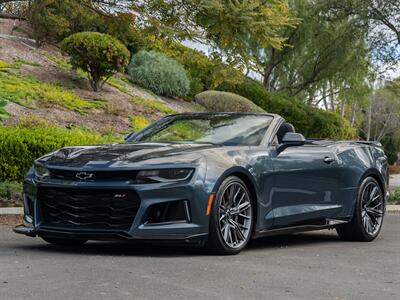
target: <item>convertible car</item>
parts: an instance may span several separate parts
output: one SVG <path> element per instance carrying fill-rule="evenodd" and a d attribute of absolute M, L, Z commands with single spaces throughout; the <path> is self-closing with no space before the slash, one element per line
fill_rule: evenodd
<path fill-rule="evenodd" d="M 111 145 L 66 147 L 37 159 L 24 180 L 24 224 L 14 228 L 15 232 L 33 237 L 37 236 L 52 244 L 70 246 L 79 246 L 90 240 L 136 239 L 176 241 L 204 246 L 219 254 L 235 254 L 240 252 L 253 238 L 304 231 L 335 228 L 340 238 L 346 240 L 371 241 L 377 237 L 381 229 L 384 216 L 388 182 L 387 159 L 378 143 L 357 141 L 338 141 L 307 139 L 281 117 L 273 114 L 229 113 L 184 113 L 165 117 L 139 132 L 127 135 L 125 143 Z"/>

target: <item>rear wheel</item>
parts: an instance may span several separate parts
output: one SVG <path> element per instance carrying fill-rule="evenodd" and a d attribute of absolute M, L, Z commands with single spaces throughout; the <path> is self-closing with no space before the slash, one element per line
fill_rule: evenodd
<path fill-rule="evenodd" d="M 367 241 L 372 241 L 378 236 L 382 226 L 385 206 L 383 192 L 378 182 L 373 177 L 366 177 L 361 184 L 358 192 L 358 196 L 353 217 L 351 222 L 340 226 L 336 228 L 338 235 L 344 240 Z"/>
<path fill-rule="evenodd" d="M 70 247 L 74 247 L 81 246 L 87 242 L 87 240 L 81 239 L 68 239 L 56 238 L 42 237 L 43 240 L 53 245 L 60 246 Z"/>
<path fill-rule="evenodd" d="M 218 190 L 213 204 L 213 208 L 210 223 L 210 230 L 208 248 L 220 254 L 237 254 L 246 247 L 251 237 L 254 221 L 253 202 L 249 191 L 245 183 L 239 178 L 235 176 L 230 176 L 224 180 Z"/>

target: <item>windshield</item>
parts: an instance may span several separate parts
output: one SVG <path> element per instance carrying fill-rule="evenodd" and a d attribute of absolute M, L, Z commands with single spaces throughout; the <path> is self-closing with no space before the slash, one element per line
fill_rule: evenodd
<path fill-rule="evenodd" d="M 261 142 L 273 118 L 267 115 L 251 115 L 219 114 L 205 115 L 186 115 L 176 116 L 162 120 L 155 126 L 144 131 L 143 135 L 141 135 L 135 142 L 186 143 L 208 143 L 226 145 L 259 145 Z"/>

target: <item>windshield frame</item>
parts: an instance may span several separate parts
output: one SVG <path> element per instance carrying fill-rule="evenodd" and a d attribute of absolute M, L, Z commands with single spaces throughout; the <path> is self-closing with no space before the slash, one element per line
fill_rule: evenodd
<path fill-rule="evenodd" d="M 140 139 L 155 128 L 174 119 L 180 118 L 191 117 L 223 116 L 237 115 L 238 116 L 267 116 L 272 118 L 271 122 L 259 144 L 253 146 L 269 145 L 269 143 L 271 134 L 274 130 L 277 122 L 281 117 L 273 114 L 265 113 L 250 113 L 228 112 L 214 112 L 216 113 L 208 112 L 203 112 L 201 113 L 184 113 L 168 115 L 156 121 L 147 127 L 140 131 L 136 133 L 131 134 L 125 143 L 152 143 L 169 144 L 173 144 L 174 142 L 160 142 L 140 141 Z M 235 145 L 235 147 L 248 147 L 251 145 Z M 188 143 L 199 144 L 200 142 L 193 141 Z M 224 146 L 228 145 L 219 144 L 217 145 Z M 205 145 L 210 143 L 204 142 Z M 178 144 L 180 142 L 176 142 Z"/>

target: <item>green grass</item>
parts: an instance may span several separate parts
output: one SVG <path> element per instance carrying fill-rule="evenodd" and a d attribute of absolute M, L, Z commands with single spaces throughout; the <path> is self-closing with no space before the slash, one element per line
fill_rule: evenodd
<path fill-rule="evenodd" d="M 2 70 L 10 67 L 10 65 L 6 62 L 0 59 L 0 70 Z"/>
<path fill-rule="evenodd" d="M 7 111 L 6 112 L 5 107 L 7 104 L 9 102 L 5 100 L 0 98 L 0 120 L 8 116 L 9 115 Z"/>
<path fill-rule="evenodd" d="M 128 83 L 121 78 L 116 76 L 109 78 L 107 82 L 110 85 L 116 88 L 120 91 L 127 94 L 130 94 L 129 89 L 129 83 Z"/>
<path fill-rule="evenodd" d="M 69 63 L 67 58 L 62 57 L 47 53 L 44 53 L 44 56 L 48 59 L 56 64 L 61 70 L 66 71 L 71 71 L 72 69 L 72 65 Z"/>
<path fill-rule="evenodd" d="M 23 65 L 27 65 L 36 67 L 40 67 L 41 65 L 39 63 L 31 62 L 25 60 L 20 58 L 15 58 L 13 64 L 9 67 L 18 69 Z"/>
<path fill-rule="evenodd" d="M 34 107 L 34 102 L 36 102 L 43 107 L 52 107 L 57 106 L 66 108 L 77 112 L 81 114 L 86 114 L 89 109 L 96 108 L 102 108 L 105 106 L 105 102 L 101 100 L 90 100 L 81 98 L 71 90 L 65 89 L 61 86 L 41 81 L 31 76 L 18 75 L 4 70 L 0 70 L 0 99 L 7 100 L 21 105 L 27 107 Z"/>
<path fill-rule="evenodd" d="M 146 117 L 139 115 L 135 116 L 132 116 L 131 119 L 131 126 L 134 132 L 137 132 L 145 128 L 151 124 L 151 121 L 146 118 Z"/>
<path fill-rule="evenodd" d="M 147 99 L 137 96 L 132 97 L 132 102 L 137 105 L 142 107 L 144 111 L 148 114 L 160 113 L 167 114 L 173 114 L 178 112 L 174 110 L 169 107 L 163 103 L 155 100 Z"/>

